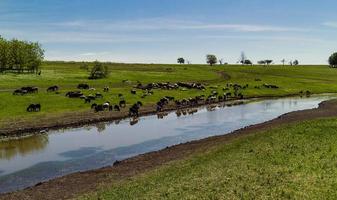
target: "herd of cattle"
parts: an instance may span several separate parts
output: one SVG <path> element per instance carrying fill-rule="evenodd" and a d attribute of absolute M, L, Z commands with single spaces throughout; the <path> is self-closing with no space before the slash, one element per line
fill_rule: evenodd
<path fill-rule="evenodd" d="M 185 108 L 197 106 L 205 104 L 210 104 L 222 102 L 235 99 L 243 99 L 244 97 L 241 92 L 249 87 L 249 84 L 244 85 L 228 83 L 223 89 L 223 93 L 219 93 L 217 87 L 209 87 L 213 90 L 210 95 L 201 95 L 189 98 L 178 100 L 171 96 L 166 96 L 160 99 L 156 104 L 156 112 L 161 113 L 166 110 L 172 108 L 180 110 Z M 139 83 L 129 92 L 133 95 L 137 95 L 137 89 L 144 91 L 141 98 L 144 98 L 148 95 L 152 95 L 154 89 L 172 90 L 181 88 L 188 89 L 206 90 L 206 86 L 199 83 L 185 83 L 181 82 L 175 83 L 151 83 L 144 85 Z M 81 90 L 86 90 L 95 91 L 95 89 L 84 83 L 82 83 L 77 86 L 78 91 L 70 91 L 65 94 L 66 97 L 83 99 L 85 103 L 90 103 L 98 99 L 102 99 L 103 95 L 98 92 L 92 92 L 95 94 L 85 95 Z M 125 108 L 127 103 L 122 94 L 118 94 L 119 99 L 120 99 L 118 104 L 114 105 L 107 101 L 106 103 L 100 104 L 95 103 L 91 104 L 91 109 L 96 112 L 107 111 L 120 111 Z M 12 95 L 22 95 L 38 93 L 39 89 L 36 87 L 23 87 L 14 91 Z M 139 116 L 139 111 L 143 104 L 142 102 L 138 101 L 129 107 L 129 116 L 135 118 Z M 31 104 L 26 108 L 27 112 L 37 112 L 41 111 L 41 104 Z M 60 88 L 55 85 L 48 88 L 47 92 L 58 92 Z M 266 84 L 263 84 L 263 87 L 275 89 L 279 88 L 278 86 Z M 103 92 L 109 92 L 109 87 L 104 87 Z"/>

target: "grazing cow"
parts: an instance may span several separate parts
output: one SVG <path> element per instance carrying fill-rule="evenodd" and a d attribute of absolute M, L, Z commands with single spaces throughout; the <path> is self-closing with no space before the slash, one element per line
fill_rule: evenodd
<path fill-rule="evenodd" d="M 52 86 L 47 89 L 47 92 L 55 92 L 59 90 L 59 87 L 55 85 L 56 86 Z"/>
<path fill-rule="evenodd" d="M 97 98 L 103 98 L 103 95 L 99 93 L 96 93 L 95 96 Z"/>
<path fill-rule="evenodd" d="M 95 112 L 105 111 L 104 110 L 104 109 L 103 105 L 99 105 L 95 106 L 94 110 L 95 108 Z"/>
<path fill-rule="evenodd" d="M 109 92 L 109 87 L 105 86 L 107 87 L 104 87 L 103 91 L 105 92 Z"/>
<path fill-rule="evenodd" d="M 93 95 L 91 94 L 86 97 L 91 100 L 96 100 L 96 97 Z"/>
<path fill-rule="evenodd" d="M 110 105 L 110 102 L 105 102 L 103 105 L 103 109 L 109 109 Z"/>
<path fill-rule="evenodd" d="M 38 93 L 38 88 L 36 87 L 22 87 L 21 89 L 22 91 L 26 91 L 26 95 L 28 93 Z"/>
<path fill-rule="evenodd" d="M 18 89 L 14 91 L 13 94 L 14 95 L 24 95 L 28 93 L 28 91 L 26 90 Z"/>
<path fill-rule="evenodd" d="M 41 111 L 41 105 L 39 104 L 31 104 L 27 107 L 26 111 L 27 109 L 27 112 L 37 112 Z"/>
<path fill-rule="evenodd" d="M 120 107 L 117 105 L 115 105 L 114 108 L 115 111 L 120 111 Z"/>
<path fill-rule="evenodd" d="M 98 105 L 95 103 L 91 105 L 91 109 L 93 109 Z"/>
<path fill-rule="evenodd" d="M 126 101 L 125 100 L 121 100 L 119 103 L 119 106 L 123 108 L 126 106 Z"/>
<path fill-rule="evenodd" d="M 133 89 L 132 91 L 131 89 L 131 94 L 136 95 L 137 91 Z"/>
<path fill-rule="evenodd" d="M 134 104 L 133 106 L 129 108 L 129 116 L 132 117 L 139 117 L 139 108 L 140 108 L 138 104 Z"/>
<path fill-rule="evenodd" d="M 88 84 L 80 83 L 82 84 L 78 84 L 77 88 L 80 89 L 86 89 L 86 90 L 90 88 Z"/>
<path fill-rule="evenodd" d="M 83 93 L 79 91 L 70 91 L 72 92 L 67 92 L 66 95 L 67 97 L 72 98 L 79 98 L 83 96 Z"/>
<path fill-rule="evenodd" d="M 85 103 L 91 103 L 91 99 L 87 97 L 85 99 Z"/>

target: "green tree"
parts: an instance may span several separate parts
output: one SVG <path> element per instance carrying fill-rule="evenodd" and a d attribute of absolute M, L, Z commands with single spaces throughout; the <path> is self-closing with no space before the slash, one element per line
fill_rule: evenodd
<path fill-rule="evenodd" d="M 295 66 L 299 65 L 299 61 L 298 60 L 294 60 L 296 61 L 293 61 L 293 65 Z"/>
<path fill-rule="evenodd" d="M 217 57 L 215 55 L 209 54 L 207 55 L 206 56 L 206 62 L 210 65 L 212 66 L 218 62 Z"/>
<path fill-rule="evenodd" d="M 337 52 L 334 53 L 330 56 L 328 62 L 329 60 L 329 65 L 334 68 L 336 68 L 337 66 Z"/>
<path fill-rule="evenodd" d="M 103 64 L 97 61 L 96 62 L 95 60 L 94 65 L 90 73 L 89 79 L 99 79 L 104 78 L 108 76 L 108 67 L 103 65 Z"/>
<path fill-rule="evenodd" d="M 185 59 L 181 57 L 177 59 L 177 63 L 182 64 L 186 63 L 185 62 Z"/>

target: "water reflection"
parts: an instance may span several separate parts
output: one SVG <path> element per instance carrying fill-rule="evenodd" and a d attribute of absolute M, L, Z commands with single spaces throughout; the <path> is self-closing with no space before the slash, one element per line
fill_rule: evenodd
<path fill-rule="evenodd" d="M 44 134 L 42 135 L 38 135 L 17 139 L 0 142 L 0 159 L 4 159 L 9 160 L 19 155 L 22 156 L 28 155 L 34 152 L 43 151 L 41 150 L 45 149 L 49 142 L 48 135 Z"/>
<path fill-rule="evenodd" d="M 105 131 L 106 129 L 106 124 L 102 122 L 103 123 L 98 123 L 94 126 L 96 127 L 98 132 L 101 133 Z"/>

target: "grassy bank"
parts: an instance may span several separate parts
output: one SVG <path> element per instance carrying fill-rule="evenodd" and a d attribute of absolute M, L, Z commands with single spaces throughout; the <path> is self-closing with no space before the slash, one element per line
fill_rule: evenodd
<path fill-rule="evenodd" d="M 205 152 L 182 161 L 174 162 L 158 169 L 130 179 L 119 182 L 100 190 L 94 194 L 79 199 L 257 199 L 335 199 L 337 195 L 336 189 L 337 181 L 337 129 L 337 119 L 336 119 L 318 120 L 289 125 L 240 138 L 226 144 L 219 145 Z"/>
<path fill-rule="evenodd" d="M 81 63 L 50 62 L 45 62 L 41 68 L 42 72 L 41 76 L 28 74 L 21 75 L 15 74 L 0 74 L 0 128 L 19 120 L 31 120 L 42 119 L 47 116 L 62 116 L 63 113 L 73 113 L 77 112 L 88 111 L 90 106 L 79 99 L 70 99 L 65 97 L 65 92 L 76 90 L 76 86 L 80 83 L 87 83 L 98 90 L 94 92 L 84 91 L 85 94 L 99 92 L 104 94 L 104 98 L 98 101 L 98 103 L 109 101 L 115 104 L 120 101 L 116 94 L 123 93 L 129 105 L 139 100 L 148 105 L 153 104 L 165 95 L 173 96 L 179 99 L 192 97 L 203 94 L 209 95 L 213 89 L 210 87 L 218 87 L 218 92 L 223 93 L 222 88 L 228 83 L 249 84 L 248 89 L 241 91 L 245 97 L 254 96 L 280 96 L 290 94 L 296 94 L 302 90 L 309 90 L 314 93 L 337 92 L 337 70 L 329 68 L 326 66 L 301 66 L 293 67 L 273 66 L 269 67 L 259 66 L 216 66 L 212 67 L 204 65 L 175 65 L 127 64 L 108 64 L 110 74 L 107 79 L 95 80 L 88 80 L 89 72 L 85 69 L 81 69 Z M 184 91 L 180 90 L 155 90 L 154 95 L 141 99 L 142 91 L 137 91 L 137 95 L 131 95 L 130 91 L 133 86 L 137 84 L 137 80 L 143 83 L 160 82 L 176 82 L 180 81 L 191 82 L 199 82 L 208 85 L 207 91 L 191 90 Z M 39 94 L 22 96 L 12 96 L 13 90 L 23 86 L 36 86 L 40 88 Z M 43 110 L 39 113 L 26 113 L 26 107 L 32 103 L 40 103 Z M 57 85 L 61 87 L 60 94 L 51 93 L 47 93 L 46 90 L 51 85 Z M 278 85 L 281 89 L 269 89 L 261 87 L 261 89 L 256 89 L 255 86 L 260 86 L 264 83 Z M 109 93 L 103 93 L 103 86 L 109 86 L 111 89 Z M 255 81 L 255 79 L 261 79 L 261 81 Z"/>

